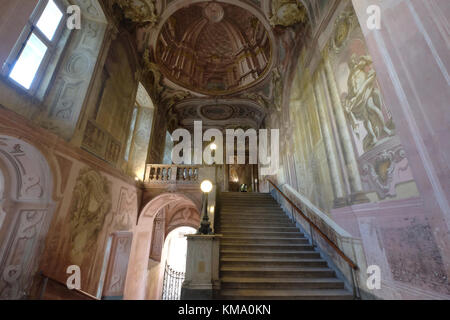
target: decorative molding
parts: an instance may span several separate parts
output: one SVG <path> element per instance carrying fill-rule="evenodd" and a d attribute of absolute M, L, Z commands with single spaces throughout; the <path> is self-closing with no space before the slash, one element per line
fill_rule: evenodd
<path fill-rule="evenodd" d="M 307 10 L 299 1 L 291 0 L 272 0 L 272 16 L 270 19 L 270 24 L 273 26 L 282 25 L 280 26 L 289 27 L 295 25 L 299 23 L 303 23 L 307 22 L 308 18 Z"/>
<path fill-rule="evenodd" d="M 385 141 L 361 157 L 359 162 L 362 169 L 362 173 L 361 177 L 364 184 L 365 183 L 369 190 L 375 191 L 382 200 L 388 197 L 393 197 L 397 196 L 395 188 L 396 184 L 403 181 L 395 181 L 395 177 L 399 172 L 403 172 L 409 169 L 409 166 L 404 149 L 399 140 L 391 138 Z"/>

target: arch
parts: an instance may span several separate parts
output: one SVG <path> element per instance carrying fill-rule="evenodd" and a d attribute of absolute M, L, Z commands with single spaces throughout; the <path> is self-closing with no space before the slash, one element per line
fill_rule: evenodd
<path fill-rule="evenodd" d="M 197 228 L 200 222 L 200 212 L 199 208 L 191 199 L 184 195 L 175 193 L 167 193 L 158 196 L 152 200 L 145 206 L 140 215 L 137 225 L 133 231 L 134 235 L 132 245 L 129 266 L 126 279 L 124 299 L 142 300 L 146 298 L 147 290 L 149 258 L 152 254 L 156 253 L 156 258 L 158 253 L 163 247 L 165 238 L 170 231 L 181 226 L 189 226 Z"/>
<path fill-rule="evenodd" d="M 149 288 L 147 298 L 150 299 L 161 299 L 163 295 L 163 289 L 165 270 L 166 264 L 169 264 L 169 258 L 170 249 L 175 249 L 175 247 L 170 248 L 171 243 L 171 239 L 174 239 L 176 232 L 186 228 L 192 228 L 192 232 L 190 229 L 187 233 L 195 233 L 198 226 L 190 226 L 180 225 L 173 228 L 167 233 L 164 243 L 161 257 L 161 261 L 154 274 L 154 278 L 149 280 L 153 280 L 153 287 Z M 181 254 L 182 252 L 187 255 L 187 247 L 182 248 L 177 248 L 178 253 Z M 180 257 L 179 260 L 184 259 Z M 183 272 L 183 270 L 177 270 Z M 183 239 L 186 241 L 188 239 Z"/>
<path fill-rule="evenodd" d="M 52 199 L 54 185 L 53 176 L 46 158 L 36 147 L 18 138 L 0 134 L 0 181 L 1 185 L 0 200 L 1 209 L 0 230 L 0 299 L 21 299 L 29 293 L 31 283 L 39 265 L 40 256 L 42 252 L 46 235 L 54 212 L 55 204 Z"/>

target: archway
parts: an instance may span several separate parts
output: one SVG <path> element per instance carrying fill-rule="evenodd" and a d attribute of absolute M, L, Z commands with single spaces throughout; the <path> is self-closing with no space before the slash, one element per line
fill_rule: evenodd
<path fill-rule="evenodd" d="M 52 173 L 45 157 L 33 146 L 17 138 L 4 135 L 0 135 L 0 299 L 23 299 L 28 295 L 32 282 L 37 270 L 45 239 L 54 211 L 54 203 L 52 199 L 53 183 Z"/>
<path fill-rule="evenodd" d="M 196 233 L 196 229 L 192 227 L 179 227 L 171 231 L 170 231 L 165 240 L 159 265 L 159 272 L 154 274 L 158 277 L 153 282 L 156 286 L 155 290 L 149 290 L 147 298 L 152 298 L 166 300 L 178 300 L 181 293 L 181 286 L 184 279 L 180 275 L 185 273 L 186 269 L 187 243 L 187 239 L 184 235 Z M 174 273 L 177 273 L 177 279 L 174 279 Z"/>
<path fill-rule="evenodd" d="M 157 293 L 161 289 L 155 289 L 154 294 L 148 295 L 149 289 L 149 270 L 158 267 L 158 273 L 162 257 L 164 243 L 169 233 L 179 227 L 187 226 L 197 229 L 200 223 L 200 211 L 196 204 L 186 196 L 181 194 L 172 193 L 160 195 L 148 203 L 142 211 L 137 225 L 135 229 L 126 281 L 124 299 L 141 300 L 148 298 L 158 299 Z"/>

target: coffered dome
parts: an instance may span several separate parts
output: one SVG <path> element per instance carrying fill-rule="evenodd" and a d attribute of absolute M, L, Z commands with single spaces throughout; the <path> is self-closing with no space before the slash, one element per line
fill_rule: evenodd
<path fill-rule="evenodd" d="M 213 2 L 205 2 L 191 5 L 175 12 L 164 24 L 158 37 L 156 51 L 156 58 L 162 72 L 168 79 L 181 86 L 196 92 L 211 95 L 222 95 L 237 92 L 255 84 L 264 78 L 267 74 L 271 64 L 272 54 L 271 42 L 267 31 L 259 19 L 250 12 L 240 7 L 229 4 Z"/>

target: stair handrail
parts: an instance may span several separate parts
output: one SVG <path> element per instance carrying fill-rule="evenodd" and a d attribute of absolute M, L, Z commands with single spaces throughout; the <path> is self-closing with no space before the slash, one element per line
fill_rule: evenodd
<path fill-rule="evenodd" d="M 352 269 L 356 271 L 359 270 L 358 266 L 331 240 L 329 238 L 313 221 L 306 216 L 300 208 L 298 208 L 296 204 L 285 195 L 283 191 L 281 191 L 275 183 L 269 179 L 266 179 L 283 197 L 309 224 L 321 236 L 338 254 Z"/>
<path fill-rule="evenodd" d="M 91 300 L 95 300 L 99 301 L 100 299 L 88 293 L 81 290 L 75 289 L 69 289 L 67 290 L 73 291 L 81 295 L 86 297 Z M 65 287 L 68 287 L 64 283 L 47 275 L 41 271 L 40 274 L 40 276 L 44 278 L 44 281 L 52 280 L 51 281 L 56 283 Z M 47 285 L 46 286 L 46 281 L 44 284 L 44 286 L 41 291 L 41 299 L 45 293 Z"/>

